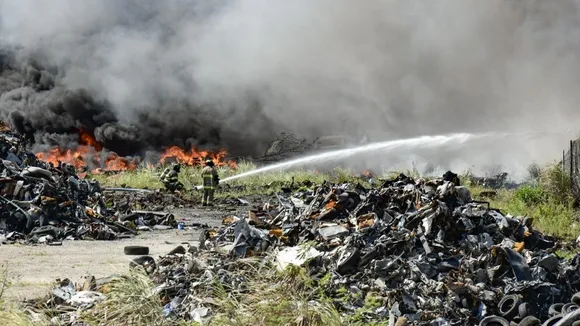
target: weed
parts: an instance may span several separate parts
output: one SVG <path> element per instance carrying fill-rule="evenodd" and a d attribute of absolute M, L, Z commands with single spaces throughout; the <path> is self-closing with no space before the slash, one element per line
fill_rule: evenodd
<path fill-rule="evenodd" d="M 154 285 L 148 276 L 137 270 L 132 270 L 129 275 L 113 280 L 107 285 L 106 300 L 99 304 L 93 309 L 87 312 L 82 315 L 82 320 L 94 325 L 176 325 L 163 317 L 163 306 L 158 296 L 152 291 Z"/>
<path fill-rule="evenodd" d="M 41 319 L 33 321 L 22 311 L 15 306 L 4 301 L 2 297 L 8 287 L 12 286 L 12 283 L 10 282 L 8 266 L 2 265 L 4 266 L 0 266 L 0 325 L 23 326 L 43 326 L 48 324 L 45 320 Z"/>
<path fill-rule="evenodd" d="M 521 187 L 515 191 L 515 199 L 519 200 L 528 205 L 537 205 L 543 200 L 544 194 L 543 188 L 539 186 L 534 186 L 526 185 Z"/>

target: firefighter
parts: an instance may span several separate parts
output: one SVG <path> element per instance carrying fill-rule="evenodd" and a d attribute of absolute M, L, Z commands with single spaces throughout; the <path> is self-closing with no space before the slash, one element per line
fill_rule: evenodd
<path fill-rule="evenodd" d="M 164 184 L 165 188 L 171 192 L 173 192 L 177 190 L 181 190 L 183 188 L 183 184 L 178 180 L 178 176 L 180 172 L 180 164 L 174 164 L 171 170 L 168 168 L 164 170 L 160 178 L 160 181 Z"/>
<path fill-rule="evenodd" d="M 214 192 L 216 188 L 219 183 L 219 177 L 217 171 L 214 167 L 214 163 L 210 158 L 204 162 L 206 166 L 202 169 L 203 191 L 202 206 L 213 206 L 213 198 Z"/>

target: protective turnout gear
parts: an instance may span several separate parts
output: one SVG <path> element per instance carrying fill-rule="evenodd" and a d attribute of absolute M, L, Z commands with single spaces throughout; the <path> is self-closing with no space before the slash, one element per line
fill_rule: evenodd
<path fill-rule="evenodd" d="M 202 187 L 203 189 L 202 206 L 212 205 L 214 192 L 216 188 L 219 183 L 219 177 L 217 171 L 214 167 L 213 161 L 207 159 L 206 165 L 202 170 L 201 174 L 203 182 Z"/>
<path fill-rule="evenodd" d="M 166 189 L 172 192 L 176 190 L 180 190 L 183 189 L 183 185 L 180 181 L 179 183 L 178 177 L 180 170 L 180 166 L 179 164 L 175 164 L 170 171 L 169 167 L 165 169 L 160 177 L 160 180 L 164 185 Z"/>

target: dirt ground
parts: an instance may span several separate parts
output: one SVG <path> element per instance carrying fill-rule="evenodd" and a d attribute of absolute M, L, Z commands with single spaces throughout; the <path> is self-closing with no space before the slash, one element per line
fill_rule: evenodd
<path fill-rule="evenodd" d="M 68 278 L 76 282 L 83 276 L 89 274 L 98 278 L 127 272 L 129 268 L 129 261 L 136 256 L 128 256 L 123 253 L 124 246 L 131 245 L 141 245 L 150 247 L 150 256 L 156 258 L 167 253 L 180 244 L 187 243 L 198 246 L 200 228 L 189 227 L 184 230 L 175 229 L 160 231 L 142 232 L 133 238 L 110 241 L 64 241 L 62 246 L 39 245 L 35 246 L 21 245 L 0 245 L 0 266 L 7 269 L 8 278 L 11 283 L 3 297 L 10 300 L 22 300 L 34 298 L 45 295 L 53 287 L 54 280 Z M 186 224 L 195 223 L 203 223 L 213 226 L 220 225 L 222 217 L 228 214 L 236 213 L 217 209 L 208 210 L 204 209 L 178 209 L 171 212 L 179 219 L 183 219 Z"/>

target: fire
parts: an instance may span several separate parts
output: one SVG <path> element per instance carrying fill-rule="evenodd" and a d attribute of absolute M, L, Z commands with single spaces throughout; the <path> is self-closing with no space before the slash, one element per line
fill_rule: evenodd
<path fill-rule="evenodd" d="M 138 162 L 134 159 L 132 160 L 119 156 L 115 153 L 111 152 L 106 160 L 105 166 L 105 170 L 115 171 L 126 170 L 136 170 Z"/>
<path fill-rule="evenodd" d="M 81 130 L 80 129 L 79 136 L 79 144 L 85 146 L 89 146 L 93 148 L 97 151 L 101 151 L 103 149 L 103 145 L 95 139 L 93 135 L 91 133 Z"/>
<path fill-rule="evenodd" d="M 80 145 L 76 150 L 66 150 L 59 148 L 54 148 L 45 153 L 37 153 L 36 156 L 39 160 L 51 163 L 55 166 L 58 166 L 59 162 L 68 163 L 72 165 L 77 169 L 81 169 L 86 166 L 84 156 L 89 153 L 90 149 L 89 147 Z"/>
<path fill-rule="evenodd" d="M 55 148 L 51 149 L 47 152 L 41 153 L 37 153 L 36 157 L 40 160 L 51 163 L 55 166 L 58 166 L 60 162 L 71 164 L 78 170 L 82 170 L 89 165 L 102 167 L 93 170 L 92 173 L 100 173 L 104 171 L 112 171 L 135 170 L 139 162 L 135 159 L 123 158 L 112 152 L 108 154 L 103 163 L 100 153 L 103 149 L 103 145 L 95 139 L 91 133 L 83 130 L 79 130 L 79 137 L 78 141 L 80 145 L 74 149 L 69 149 Z"/>
<path fill-rule="evenodd" d="M 78 170 L 82 170 L 89 166 L 100 167 L 90 171 L 93 173 L 102 173 L 106 171 L 125 171 L 135 170 L 140 162 L 139 158 L 132 158 L 122 157 L 113 152 L 109 152 L 105 156 L 102 152 L 104 148 L 103 144 L 97 141 L 92 133 L 83 130 L 79 130 L 78 141 L 79 145 L 74 149 L 53 148 L 46 152 L 38 153 L 35 156 L 40 160 L 51 163 L 55 166 L 58 166 L 60 162 L 71 164 Z M 193 147 L 190 151 L 186 151 L 176 146 L 172 146 L 162 153 L 159 163 L 163 164 L 171 158 L 182 164 L 191 165 L 202 165 L 206 159 L 212 159 L 216 166 L 228 166 L 233 168 L 237 167 L 236 163 L 230 160 L 226 160 L 227 152 L 223 149 L 216 153 L 205 151 L 200 151 Z M 151 162 L 146 165 L 152 166 Z"/>
<path fill-rule="evenodd" d="M 228 166 L 233 168 L 237 168 L 237 164 L 233 161 L 230 160 L 226 161 L 225 158 L 227 155 L 227 151 L 223 149 L 216 153 L 214 153 L 207 151 L 200 151 L 194 147 L 190 151 L 186 151 L 176 146 L 172 146 L 165 151 L 161 156 L 160 163 L 164 164 L 167 160 L 172 159 L 176 161 L 181 164 L 192 165 L 202 165 L 206 159 L 211 159 L 216 166 Z"/>

